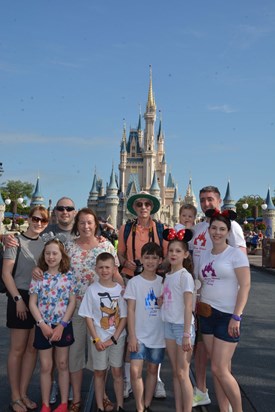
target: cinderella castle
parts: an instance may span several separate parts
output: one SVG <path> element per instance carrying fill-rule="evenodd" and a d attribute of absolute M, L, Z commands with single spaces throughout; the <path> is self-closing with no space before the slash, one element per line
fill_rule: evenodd
<path fill-rule="evenodd" d="M 171 226 L 178 221 L 180 203 L 190 203 L 196 206 L 196 200 L 192 188 L 192 182 L 190 178 L 185 198 L 181 200 L 179 196 L 178 190 L 170 171 L 167 175 L 167 164 L 165 156 L 165 149 L 164 145 L 165 141 L 162 129 L 162 120 L 160 119 L 158 127 L 158 132 L 155 136 L 156 110 L 157 108 L 153 92 L 152 77 L 152 71 L 150 67 L 150 73 L 149 88 L 145 114 L 144 115 L 145 127 L 144 131 L 142 128 L 142 119 L 140 113 L 137 128 L 131 128 L 127 139 L 125 124 L 124 126 L 120 149 L 119 178 L 115 172 L 113 166 L 110 179 L 105 192 L 102 179 L 95 172 L 88 200 L 88 207 L 93 208 L 100 217 L 107 220 L 115 227 L 119 227 L 129 219 L 133 217 L 126 209 L 127 199 L 131 196 L 141 191 L 146 191 L 160 199 L 162 207 L 154 217 Z"/>

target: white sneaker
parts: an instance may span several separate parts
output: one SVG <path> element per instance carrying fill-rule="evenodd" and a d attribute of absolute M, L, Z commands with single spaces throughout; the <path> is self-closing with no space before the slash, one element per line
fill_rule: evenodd
<path fill-rule="evenodd" d="M 158 381 L 156 385 L 155 391 L 154 394 L 154 398 L 163 399 L 167 397 L 165 389 L 164 384 L 162 381 Z"/>
<path fill-rule="evenodd" d="M 56 403 L 58 391 L 58 385 L 56 381 L 53 381 L 52 383 L 50 397 L 49 403 L 52 404 Z"/>
<path fill-rule="evenodd" d="M 196 387 L 194 387 L 193 400 L 193 407 L 205 405 L 207 405 L 211 403 L 211 401 L 208 394 L 208 390 L 207 389 L 205 393 L 201 391 Z"/>
<path fill-rule="evenodd" d="M 73 390 L 72 385 L 70 385 L 69 390 L 68 400 L 71 401 L 73 400 Z"/>
<path fill-rule="evenodd" d="M 125 399 L 129 397 L 130 393 L 132 393 L 131 383 L 129 381 L 125 380 L 124 381 L 124 395 L 123 395 Z"/>

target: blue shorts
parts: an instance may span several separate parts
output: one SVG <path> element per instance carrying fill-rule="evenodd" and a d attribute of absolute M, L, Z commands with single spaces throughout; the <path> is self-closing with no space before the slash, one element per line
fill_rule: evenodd
<path fill-rule="evenodd" d="M 165 339 L 175 340 L 177 345 L 181 346 L 182 344 L 183 335 L 184 331 L 184 324 L 177 324 L 169 322 L 164 322 L 164 327 Z M 191 342 L 193 346 L 195 342 L 195 328 L 194 324 L 192 324 L 190 330 L 191 338 L 190 336 Z"/>
<path fill-rule="evenodd" d="M 74 341 L 74 337 L 73 333 L 72 322 L 70 322 L 66 328 L 64 328 L 61 338 L 59 341 L 53 341 L 51 342 L 44 336 L 40 327 L 36 325 L 35 328 L 35 336 L 33 345 L 36 349 L 41 350 L 49 349 L 53 347 L 66 347 L 72 345 Z M 52 325 L 53 330 L 57 325 Z"/>
<path fill-rule="evenodd" d="M 212 308 L 212 314 L 210 317 L 206 317 L 200 316 L 200 326 L 202 334 L 210 335 L 214 335 L 214 337 L 224 341 L 234 343 L 239 342 L 240 336 L 235 337 L 231 337 L 228 332 L 228 326 L 232 316 L 232 314 L 219 311 L 219 310 Z"/>
<path fill-rule="evenodd" d="M 140 341 L 138 344 L 138 348 L 139 348 L 138 352 L 130 352 L 130 359 L 133 360 L 141 360 L 149 362 L 154 364 L 158 364 L 162 363 L 164 358 L 165 352 L 165 348 L 149 348 L 142 343 Z"/>

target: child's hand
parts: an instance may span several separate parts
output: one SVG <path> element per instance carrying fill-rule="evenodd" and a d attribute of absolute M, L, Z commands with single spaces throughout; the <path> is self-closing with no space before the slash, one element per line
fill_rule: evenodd
<path fill-rule="evenodd" d="M 128 347 L 130 352 L 138 352 L 139 349 L 138 345 L 139 347 L 138 341 L 136 337 L 132 338 L 129 338 L 128 343 Z"/>
<path fill-rule="evenodd" d="M 108 341 L 103 342 L 104 346 L 105 349 L 112 345 L 113 345 L 113 343 L 111 339 L 106 340 Z"/>
<path fill-rule="evenodd" d="M 161 307 L 163 303 L 164 297 L 163 299 L 163 295 L 164 294 L 160 295 L 157 299 L 158 306 Z"/>
<path fill-rule="evenodd" d="M 105 343 L 107 342 L 103 342 L 99 341 L 95 343 L 95 344 L 97 351 L 104 351 L 105 349 Z"/>
<path fill-rule="evenodd" d="M 43 321 L 40 325 L 40 327 L 44 337 L 47 339 L 51 339 L 53 332 L 52 328 L 50 327 L 52 326 L 50 326 L 44 322 Z"/>
<path fill-rule="evenodd" d="M 64 329 L 64 327 L 60 324 L 54 328 L 53 331 L 52 335 L 50 340 L 53 341 L 59 341 L 61 339 Z"/>
<path fill-rule="evenodd" d="M 187 352 L 192 350 L 192 347 L 190 337 L 183 337 L 182 342 L 182 347 L 183 351 Z"/>

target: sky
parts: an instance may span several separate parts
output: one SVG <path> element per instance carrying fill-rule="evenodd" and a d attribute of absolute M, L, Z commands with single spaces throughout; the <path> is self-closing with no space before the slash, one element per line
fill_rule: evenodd
<path fill-rule="evenodd" d="M 0 160 L 3 164 L 4 172 L 0 179 L 0 186 L 9 180 L 21 180 L 35 184 L 39 175 L 41 191 L 47 203 L 50 198 L 54 203 L 63 195 L 74 199 L 78 208 L 86 205 L 95 172 L 108 183 L 113 165 L 117 172 L 120 159 L 120 146 L 124 122 L 128 136 L 130 127 L 137 127 L 139 112 L 145 113 L 149 82 L 149 66 L 152 65 L 153 89 L 159 118 L 161 112 L 167 163 L 181 195 L 185 195 L 190 175 L 196 197 L 201 187 L 212 184 L 218 186 L 223 198 L 229 178 L 233 198 L 237 200 L 244 195 L 259 195 L 265 198 L 269 186 L 273 194 L 275 183 L 274 163 L 275 150 L 275 0 L 170 0 L 98 0 L 0 0 Z"/>

